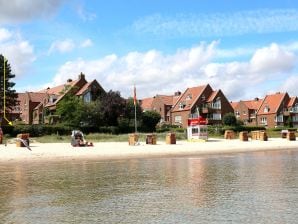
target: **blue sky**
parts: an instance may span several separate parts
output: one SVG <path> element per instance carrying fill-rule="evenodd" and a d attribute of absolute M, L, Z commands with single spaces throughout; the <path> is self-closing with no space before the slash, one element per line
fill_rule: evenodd
<path fill-rule="evenodd" d="M 0 53 L 7 57 L 15 74 L 16 90 L 20 92 L 33 91 L 65 83 L 68 78 L 76 79 L 81 71 L 85 74 L 88 81 L 98 80 L 105 90 L 119 90 L 124 97 L 132 96 L 132 86 L 136 83 L 138 98 L 151 97 L 157 94 L 171 94 L 178 90 L 182 91 L 186 88 L 209 83 L 215 89 L 221 89 L 230 100 L 242 100 L 258 97 L 262 97 L 266 94 L 279 91 L 286 91 L 293 96 L 298 96 L 298 68 L 297 64 L 298 42 L 298 2 L 293 0 L 272 1 L 200 0 L 125 0 L 111 0 L 107 1 L 97 0 L 9 0 L 11 1 L 0 0 Z"/>

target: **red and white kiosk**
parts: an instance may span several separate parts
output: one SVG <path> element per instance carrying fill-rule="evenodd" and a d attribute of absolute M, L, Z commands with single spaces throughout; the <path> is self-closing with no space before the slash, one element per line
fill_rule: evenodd
<path fill-rule="evenodd" d="M 199 140 L 207 141 L 208 137 L 208 132 L 207 123 L 208 123 L 207 119 L 200 116 L 192 116 L 192 117 L 188 119 L 187 136 L 188 140 L 191 141 L 195 141 Z"/>

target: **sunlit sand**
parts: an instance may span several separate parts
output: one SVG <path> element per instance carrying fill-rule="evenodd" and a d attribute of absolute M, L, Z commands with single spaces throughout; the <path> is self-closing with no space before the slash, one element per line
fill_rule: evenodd
<path fill-rule="evenodd" d="M 142 142 L 136 146 L 129 146 L 127 142 L 95 142 L 93 147 L 74 147 L 69 143 L 31 143 L 30 146 L 33 151 L 29 151 L 26 147 L 16 147 L 16 144 L 0 145 L 0 159 L 2 162 L 7 161 L 29 161 L 52 160 L 65 160 L 88 159 L 120 159 L 139 158 L 158 157 L 191 156 L 209 154 L 236 153 L 239 152 L 265 151 L 278 150 L 298 150 L 298 141 L 288 141 L 287 139 L 275 138 L 271 138 L 267 141 L 251 140 L 244 142 L 237 139 L 233 140 L 215 139 L 210 139 L 206 142 L 199 142 L 177 141 L 177 144 L 173 145 L 166 144 L 165 142 L 159 142 L 155 145 L 149 145 Z"/>

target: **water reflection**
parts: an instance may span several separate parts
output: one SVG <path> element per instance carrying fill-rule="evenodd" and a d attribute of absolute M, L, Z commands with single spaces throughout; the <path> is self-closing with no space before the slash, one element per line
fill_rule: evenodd
<path fill-rule="evenodd" d="M 187 158 L 140 159 L 109 161 L 89 161 L 5 164 L 0 165 L 0 223 L 125 223 L 228 223 L 232 222 L 259 223 L 294 223 L 298 217 L 295 211 L 298 200 L 298 151 L 281 151 L 279 152 L 264 152 L 215 156 L 206 156 Z"/>

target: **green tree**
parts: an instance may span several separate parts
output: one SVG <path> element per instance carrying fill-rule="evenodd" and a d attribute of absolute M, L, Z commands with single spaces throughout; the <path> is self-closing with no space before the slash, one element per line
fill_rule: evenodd
<path fill-rule="evenodd" d="M 100 102 L 100 110 L 102 114 L 103 118 L 104 124 L 108 126 L 117 126 L 119 117 L 123 115 L 125 106 L 125 101 L 121 96 L 119 91 L 114 91 L 110 90 L 109 92 L 99 98 Z"/>
<path fill-rule="evenodd" d="M 124 110 L 124 114 L 123 117 L 128 120 L 128 124 L 132 125 L 132 126 L 134 125 L 135 113 L 135 109 L 136 107 L 136 113 L 137 121 L 140 121 L 142 117 L 142 109 L 139 103 L 137 102 L 135 108 L 134 102 L 133 98 L 128 98 L 128 100 L 126 102 Z"/>
<path fill-rule="evenodd" d="M 225 125 L 232 126 L 236 126 L 237 122 L 236 115 L 235 117 L 234 113 L 228 113 L 224 115 L 223 118 L 223 124 Z"/>
<path fill-rule="evenodd" d="M 156 126 L 159 121 L 160 121 L 161 117 L 161 115 L 155 111 L 144 111 L 142 115 L 142 124 L 145 131 L 149 131 L 152 132 L 156 130 Z"/>
<path fill-rule="evenodd" d="M 79 127 L 82 123 L 86 115 L 85 111 L 85 106 L 82 100 L 76 96 L 70 94 L 66 94 L 64 97 L 57 105 L 56 115 L 59 115 L 62 122 L 63 123 L 67 125 L 75 127 Z"/>
<path fill-rule="evenodd" d="M 11 109 L 18 104 L 17 98 L 17 94 L 15 90 L 13 88 L 15 85 L 15 83 L 10 81 L 12 79 L 16 77 L 13 73 L 12 75 L 11 67 L 7 60 L 5 59 L 3 55 L 0 54 L 0 112 L 4 113 L 3 112 L 4 105 L 7 109 Z M 5 91 L 5 106 L 4 104 L 4 92 Z M 4 79 L 4 69 L 5 71 L 5 82 Z M 5 86 L 5 90 L 4 90 L 4 86 Z"/>

